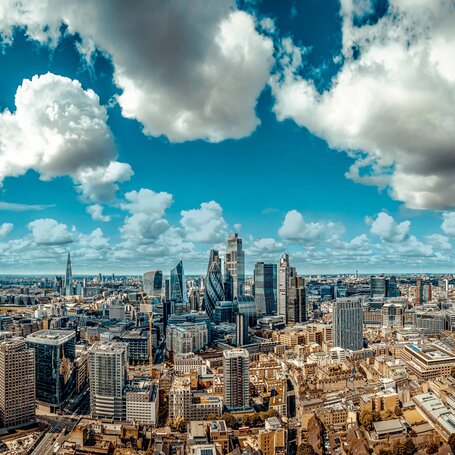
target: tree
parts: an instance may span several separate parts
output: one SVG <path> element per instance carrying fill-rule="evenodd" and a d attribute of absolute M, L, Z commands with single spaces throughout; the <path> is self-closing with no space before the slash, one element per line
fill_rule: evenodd
<path fill-rule="evenodd" d="M 403 415 L 403 412 L 401 408 L 399 407 L 401 406 L 396 406 L 394 410 L 394 412 L 395 416 L 400 417 Z"/>
<path fill-rule="evenodd" d="M 455 453 L 455 433 L 453 434 L 451 434 L 448 440 L 448 443 L 450 447 L 452 452 Z"/>
<path fill-rule="evenodd" d="M 404 444 L 398 443 L 394 445 L 391 452 L 392 455 L 406 455 L 407 453 L 406 447 Z"/>
<path fill-rule="evenodd" d="M 434 442 L 428 446 L 428 447 L 426 451 L 429 455 L 438 453 L 439 449 L 439 444 Z"/>
<path fill-rule="evenodd" d="M 224 420 L 227 426 L 233 429 L 237 429 L 238 428 L 238 424 L 236 419 L 232 414 L 228 413 L 224 413 L 220 418 L 220 420 Z"/>
<path fill-rule="evenodd" d="M 306 443 L 303 443 L 299 445 L 297 451 L 297 455 L 316 455 L 316 453 L 311 445 Z"/>
<path fill-rule="evenodd" d="M 407 454 L 414 454 L 417 450 L 417 449 L 412 439 L 407 439 L 404 445 Z"/>
<path fill-rule="evenodd" d="M 365 411 L 360 414 L 359 420 L 361 425 L 368 431 L 372 431 L 374 427 L 373 422 L 374 424 L 373 414 L 369 411 Z"/>
<path fill-rule="evenodd" d="M 386 421 L 391 420 L 394 416 L 393 412 L 389 410 L 386 410 L 381 413 L 381 420 Z"/>

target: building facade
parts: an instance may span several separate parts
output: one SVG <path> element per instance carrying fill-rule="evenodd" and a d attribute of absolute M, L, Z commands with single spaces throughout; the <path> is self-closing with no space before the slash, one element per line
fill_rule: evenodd
<path fill-rule="evenodd" d="M 232 281 L 232 299 L 242 295 L 243 295 L 245 278 L 245 259 L 242 244 L 242 240 L 236 232 L 235 234 L 231 234 L 228 238 L 226 251 L 225 264 L 225 276 L 231 277 Z"/>
<path fill-rule="evenodd" d="M 360 300 L 355 298 L 341 298 L 336 300 L 333 310 L 333 329 L 332 327 L 333 346 L 353 350 L 360 350 L 363 346 L 363 309 Z"/>
<path fill-rule="evenodd" d="M 254 295 L 257 312 L 264 315 L 271 315 L 276 313 L 277 307 L 277 268 L 276 264 L 266 264 L 263 262 L 259 262 L 255 264 L 254 275 Z"/>
<path fill-rule="evenodd" d="M 247 350 L 241 348 L 237 348 L 223 351 L 223 363 L 225 379 L 224 390 L 224 398 L 225 406 L 230 410 L 243 410 L 249 408 L 249 393 L 250 389 L 249 380 L 249 355 Z"/>

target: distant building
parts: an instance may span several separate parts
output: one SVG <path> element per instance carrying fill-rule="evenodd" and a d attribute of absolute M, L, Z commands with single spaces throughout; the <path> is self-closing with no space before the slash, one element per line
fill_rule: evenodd
<path fill-rule="evenodd" d="M 65 294 L 66 296 L 70 296 L 74 295 L 73 284 L 72 270 L 70 254 L 68 251 L 66 268 L 65 281 Z"/>
<path fill-rule="evenodd" d="M 242 240 L 236 233 L 229 235 L 227 243 L 225 262 L 225 276 L 230 276 L 232 280 L 233 298 L 243 295 L 244 290 L 245 272 L 245 259 L 242 244 Z"/>
<path fill-rule="evenodd" d="M 184 262 L 180 261 L 175 268 L 170 271 L 170 300 L 174 301 L 179 302 L 189 303 L 184 272 L 183 263 Z"/>
<path fill-rule="evenodd" d="M 166 349 L 168 353 L 172 352 L 175 354 L 181 354 L 200 351 L 209 344 L 209 335 L 207 325 L 203 322 L 194 323 L 192 322 L 185 322 L 180 324 L 169 324 L 166 329 Z"/>
<path fill-rule="evenodd" d="M 270 315 L 276 313 L 277 297 L 277 268 L 276 264 L 266 264 L 263 262 L 259 262 L 255 264 L 254 277 L 254 295 L 257 312 L 264 315 Z"/>
<path fill-rule="evenodd" d="M 89 352 L 90 390 L 90 404 L 92 417 L 97 418 L 108 418 L 121 419 L 125 418 L 125 388 L 128 378 L 128 344 L 120 342 L 107 342 L 96 342 Z"/>
<path fill-rule="evenodd" d="M 62 330 L 41 330 L 26 337 L 27 347 L 35 349 L 36 381 L 36 398 L 38 405 L 55 412 L 60 409 L 74 391 L 76 383 L 76 371 L 74 366 L 75 354 L 75 332 Z"/>
<path fill-rule="evenodd" d="M 248 326 L 248 319 L 244 314 L 240 313 L 236 315 L 236 344 L 238 347 L 242 346 L 247 345 L 249 341 Z"/>
<path fill-rule="evenodd" d="M 353 350 L 360 350 L 363 346 L 363 309 L 360 300 L 355 298 L 340 298 L 335 301 L 333 312 L 333 326 L 332 330 L 333 342 L 333 346 Z"/>
<path fill-rule="evenodd" d="M 249 384 L 249 355 L 247 350 L 239 348 L 226 350 L 223 351 L 223 362 L 225 382 L 224 387 L 224 398 L 225 406 L 230 410 L 244 410 L 249 408 L 249 393 L 250 389 Z"/>
<path fill-rule="evenodd" d="M 212 319 L 213 317 L 215 306 L 217 302 L 225 300 L 224 284 L 221 269 L 221 261 L 218 250 L 210 250 L 210 256 L 207 273 L 205 281 L 204 300 L 205 309 L 208 316 Z"/>
<path fill-rule="evenodd" d="M 286 252 L 281 257 L 279 262 L 277 266 L 277 311 L 279 316 L 283 316 L 286 322 L 287 300 L 287 296 L 288 280 L 291 275 L 295 273 L 295 269 L 290 267 L 289 256 Z"/>
<path fill-rule="evenodd" d="M 25 340 L 18 338 L 12 338 L 0 342 L 0 426 L 5 427 L 11 427 L 33 422 L 35 417 L 35 354 L 33 349 L 27 347 Z"/>
<path fill-rule="evenodd" d="M 151 297 L 160 298 L 162 290 L 163 284 L 163 273 L 159 270 L 151 271 L 143 274 L 143 287 L 144 293 Z"/>
<path fill-rule="evenodd" d="M 305 282 L 303 278 L 299 276 L 293 275 L 288 278 L 287 291 L 287 305 L 286 314 L 288 323 L 299 323 L 307 321 L 306 297 Z"/>

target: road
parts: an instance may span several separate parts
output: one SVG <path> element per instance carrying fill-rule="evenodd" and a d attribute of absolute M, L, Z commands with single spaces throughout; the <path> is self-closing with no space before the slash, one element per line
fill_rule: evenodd
<path fill-rule="evenodd" d="M 65 428 L 69 431 L 73 429 L 77 421 L 78 420 L 69 416 L 55 416 L 55 417 L 40 415 L 36 419 L 51 426 L 47 431 L 43 439 L 40 443 L 35 449 L 32 453 L 32 455 L 52 455 L 54 443 L 60 438 L 58 437 L 62 435 Z"/>

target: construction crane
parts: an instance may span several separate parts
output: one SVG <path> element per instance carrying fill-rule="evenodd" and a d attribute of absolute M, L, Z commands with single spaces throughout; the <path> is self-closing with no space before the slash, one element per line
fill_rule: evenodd
<path fill-rule="evenodd" d="M 153 312 L 152 303 L 148 304 L 145 299 L 144 295 L 142 291 L 140 291 L 142 301 L 144 305 L 144 309 L 145 309 L 149 310 L 147 311 L 149 318 L 149 365 L 151 378 L 153 379 L 153 336 L 152 332 L 153 324 Z M 150 305 L 150 310 L 149 308 Z"/>

